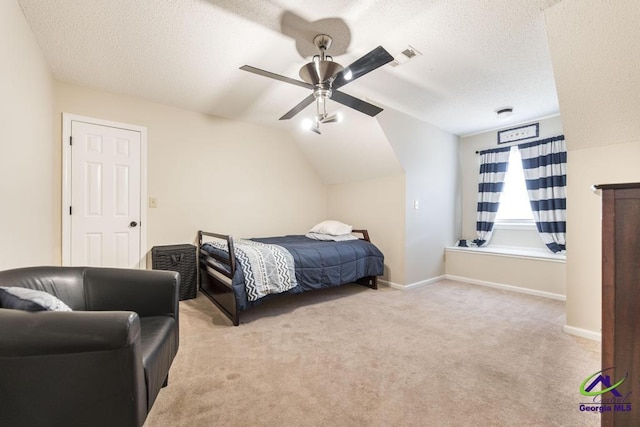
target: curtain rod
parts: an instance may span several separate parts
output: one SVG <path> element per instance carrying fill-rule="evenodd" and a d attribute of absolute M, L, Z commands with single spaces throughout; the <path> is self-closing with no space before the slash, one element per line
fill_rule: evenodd
<path fill-rule="evenodd" d="M 501 148 L 509 148 L 513 146 L 518 146 L 528 144 L 531 146 L 544 143 L 551 142 L 558 140 L 562 140 L 565 139 L 563 134 L 560 135 L 543 139 L 537 141 L 521 143 L 519 144 L 514 144 L 503 147 L 500 147 L 492 149 L 488 149 L 479 151 L 475 151 L 476 154 L 480 154 L 483 151 L 495 150 L 499 150 Z"/>

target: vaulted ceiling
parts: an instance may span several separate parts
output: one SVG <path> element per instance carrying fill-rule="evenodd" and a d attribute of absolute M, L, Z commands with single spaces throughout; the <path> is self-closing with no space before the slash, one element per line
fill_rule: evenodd
<path fill-rule="evenodd" d="M 560 0 L 336 0 L 315 1 L 285 0 L 270 1 L 202 0 L 18 0 L 56 79 L 232 119 L 247 121 L 298 133 L 302 118 L 313 116 L 316 108 L 312 105 L 289 121 L 278 121 L 281 116 L 308 95 L 310 90 L 241 71 L 239 67 L 246 64 L 299 80 L 298 70 L 316 52 L 311 40 L 318 33 L 328 33 L 335 41 L 327 53 L 344 66 L 380 45 L 397 58 L 403 59 L 402 51 L 410 47 L 421 54 L 395 67 L 387 65 L 341 88 L 345 92 L 374 104 L 394 109 L 460 136 L 558 113 L 558 104 L 547 42 L 543 9 Z M 373 119 L 330 101 L 329 110 L 344 112 L 346 120 L 339 125 L 351 137 L 369 123 L 378 126 Z M 509 122 L 497 122 L 494 110 L 511 105 L 515 111 Z"/>

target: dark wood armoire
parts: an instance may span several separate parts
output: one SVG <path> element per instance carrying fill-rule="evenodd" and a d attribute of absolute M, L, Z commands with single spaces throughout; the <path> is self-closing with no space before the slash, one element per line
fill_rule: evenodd
<path fill-rule="evenodd" d="M 610 376 L 613 385 L 626 376 L 625 380 L 617 389 L 622 398 L 610 392 L 602 395 L 603 401 L 612 402 L 602 414 L 602 426 L 640 426 L 640 183 L 626 183 L 595 186 L 602 191 L 602 369 L 607 371 L 602 373 Z"/>

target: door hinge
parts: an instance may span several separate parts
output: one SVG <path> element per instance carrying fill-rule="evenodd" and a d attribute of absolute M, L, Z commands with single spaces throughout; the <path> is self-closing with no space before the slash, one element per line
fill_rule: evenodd
<path fill-rule="evenodd" d="M 72 146 L 72 136 L 70 136 L 69 139 L 70 146 Z"/>
<path fill-rule="evenodd" d="M 72 206 L 69 206 L 69 215 L 72 215 Z"/>

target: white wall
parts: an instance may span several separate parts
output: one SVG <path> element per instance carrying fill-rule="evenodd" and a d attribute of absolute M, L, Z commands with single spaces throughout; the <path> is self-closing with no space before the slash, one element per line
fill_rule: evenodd
<path fill-rule="evenodd" d="M 434 126 L 387 107 L 377 118 L 405 172 L 406 181 L 404 206 L 405 214 L 405 281 L 400 285 L 410 285 L 445 275 L 444 248 L 454 243 L 460 232 L 459 196 L 458 137 Z M 416 200 L 419 204 L 419 209 L 413 208 Z"/>
<path fill-rule="evenodd" d="M 545 11 L 549 44 L 568 150 L 567 227 L 567 327 L 599 334 L 601 325 L 601 199 L 589 189 L 592 184 L 640 181 L 640 57 L 637 53 L 640 36 L 640 3 L 636 0 L 598 1 L 564 0 Z"/>
<path fill-rule="evenodd" d="M 158 198 L 158 208 L 148 209 L 148 249 L 155 245 L 193 242 L 199 229 L 242 237 L 254 237 L 287 234 L 303 234 L 316 223 L 327 218 L 327 189 L 289 134 L 267 128 L 205 115 L 133 98 L 57 82 L 55 88 L 56 143 L 60 144 L 60 116 L 64 112 L 148 127 L 148 196 Z M 58 147 L 54 181 L 61 182 L 60 159 L 61 152 Z M 56 206 L 60 206 L 60 192 L 56 191 Z"/>
<path fill-rule="evenodd" d="M 446 252 L 446 264 L 447 278 L 466 282 L 512 290 L 520 292 L 562 300 L 566 299 L 566 262 L 561 259 L 547 259 L 509 254 L 498 254 L 486 252 L 481 249 L 471 249 L 449 248 Z"/>
<path fill-rule="evenodd" d="M 368 229 L 371 241 L 381 250 L 385 257 L 385 271 L 382 279 L 388 282 L 405 284 L 405 174 L 398 174 L 385 177 L 349 183 L 329 185 L 328 190 L 328 217 L 353 225 L 357 229 Z"/>
<path fill-rule="evenodd" d="M 344 121 L 340 123 L 324 124 L 320 126 L 321 136 L 297 125 L 291 134 L 297 141 L 300 148 L 326 184 L 336 184 L 363 181 L 393 175 L 401 174 L 403 170 L 377 120 L 369 116 L 331 102 L 331 108 L 335 108 L 344 115 Z"/>
<path fill-rule="evenodd" d="M 0 127 L 2 134 L 0 141 L 1 150 L 0 161 L 0 269 L 4 269 L 32 265 L 50 265 L 58 262 L 54 255 L 59 239 L 60 223 L 56 221 L 53 213 L 57 206 L 54 196 L 58 183 L 51 180 L 54 168 L 53 108 L 52 79 L 49 69 L 17 2 L 11 1 L 0 1 L 0 95 Z"/>

